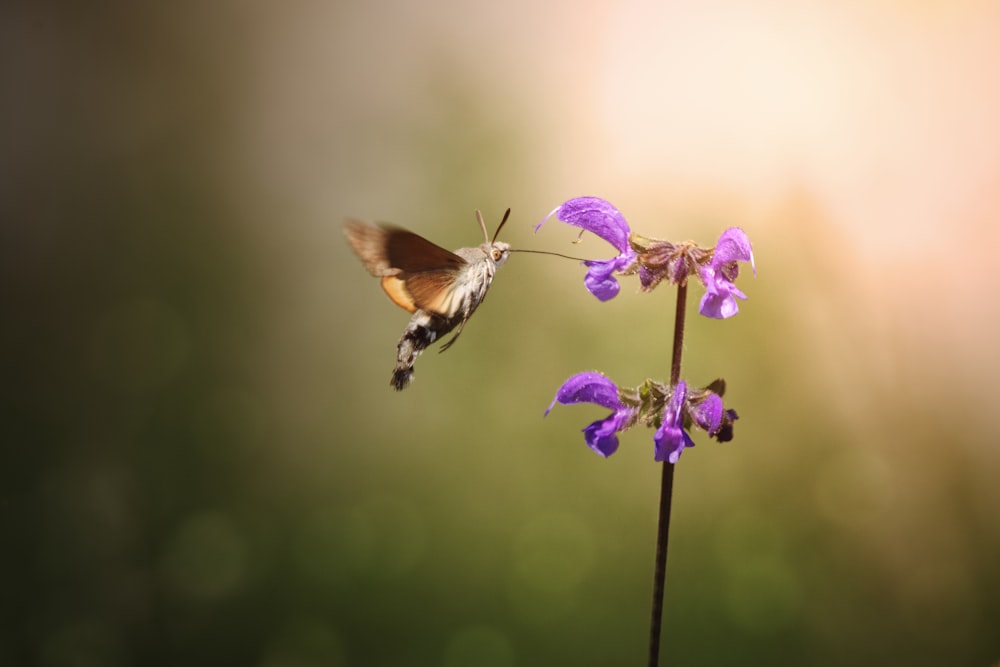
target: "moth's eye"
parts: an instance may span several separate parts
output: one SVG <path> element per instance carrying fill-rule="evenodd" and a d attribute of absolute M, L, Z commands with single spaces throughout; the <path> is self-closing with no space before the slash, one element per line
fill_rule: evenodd
<path fill-rule="evenodd" d="M 492 250 L 492 254 L 494 261 L 498 261 L 502 258 L 503 254 L 504 253 L 500 250 L 495 248 Z"/>

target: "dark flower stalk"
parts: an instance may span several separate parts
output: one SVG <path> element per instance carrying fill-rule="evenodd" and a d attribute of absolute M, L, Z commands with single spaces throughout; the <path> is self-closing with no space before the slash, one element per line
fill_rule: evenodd
<path fill-rule="evenodd" d="M 667 556 L 674 475 L 676 460 L 666 460 L 662 465 L 654 569 L 647 665 L 651 667 L 656 667 L 659 661 Z M 679 282 L 678 287 L 675 314 L 671 362 L 670 383 L 676 390 L 681 387 L 680 375 L 685 323 L 687 286 L 687 282 Z M 690 436 L 677 425 L 675 417 L 673 428 L 680 428 L 681 436 L 690 440 Z M 669 421 L 665 417 L 664 426 Z"/>

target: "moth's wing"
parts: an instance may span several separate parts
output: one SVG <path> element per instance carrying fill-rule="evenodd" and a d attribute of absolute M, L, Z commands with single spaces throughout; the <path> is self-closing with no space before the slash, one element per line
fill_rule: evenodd
<path fill-rule="evenodd" d="M 458 288 L 456 280 L 459 274 L 459 270 L 432 270 L 415 273 L 407 273 L 403 279 L 405 289 L 412 299 L 414 304 L 421 309 L 448 318 L 454 317 L 458 305 L 455 299 Z"/>
<path fill-rule="evenodd" d="M 378 277 L 397 274 L 401 270 L 391 266 L 385 249 L 388 233 L 386 229 L 355 220 L 350 219 L 345 222 L 344 229 L 345 235 L 353 250 L 371 274 Z"/>
<path fill-rule="evenodd" d="M 385 255 L 390 265 L 400 269 L 407 274 L 424 272 L 457 271 L 467 264 L 466 260 L 454 253 L 437 245 L 414 233 L 403 229 L 390 227 L 379 227 L 385 232 Z"/>
<path fill-rule="evenodd" d="M 410 312 L 420 309 L 447 317 L 452 315 L 455 280 L 468 261 L 410 231 L 388 226 L 376 226 L 349 219 L 345 225 L 345 233 L 353 249 L 371 274 L 382 278 L 382 287 L 393 302 Z"/>
<path fill-rule="evenodd" d="M 457 269 L 466 264 L 466 260 L 416 234 L 397 227 L 371 225 L 360 221 L 348 219 L 345 223 L 345 235 L 357 255 L 374 276 L 395 275 L 401 272 L 411 273 L 432 270 Z"/>
<path fill-rule="evenodd" d="M 453 299 L 455 291 L 455 272 L 424 272 L 416 274 L 403 274 L 399 276 L 384 276 L 381 281 L 383 289 L 393 302 L 411 313 L 419 309 L 445 317 L 452 317 Z"/>

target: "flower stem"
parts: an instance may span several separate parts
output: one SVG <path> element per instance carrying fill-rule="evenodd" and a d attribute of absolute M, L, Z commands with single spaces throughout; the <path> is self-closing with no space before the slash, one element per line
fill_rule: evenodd
<path fill-rule="evenodd" d="M 677 302 L 676 306 L 672 353 L 670 381 L 671 386 L 676 386 L 680 379 L 681 361 L 683 347 L 685 323 L 687 283 L 678 284 Z"/>
<path fill-rule="evenodd" d="M 649 640 L 648 667 L 657 667 L 659 662 L 668 540 L 675 464 L 664 460 L 662 469 L 657 538 L 655 556 L 653 589 Z M 681 361 L 683 346 L 686 306 L 687 283 L 682 281 L 678 286 L 671 362 L 670 385 L 674 388 L 680 380 Z"/>

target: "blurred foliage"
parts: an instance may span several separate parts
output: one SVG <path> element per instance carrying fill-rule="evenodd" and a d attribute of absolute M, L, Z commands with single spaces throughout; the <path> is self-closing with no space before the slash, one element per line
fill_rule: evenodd
<path fill-rule="evenodd" d="M 204 9 L 191 29 L 186 10 L 137 10 L 121 4 L 79 21 L 39 8 L 6 9 L 8 85 L 21 86 L 4 133 L 0 268 L 3 272 L 2 439 L 0 665 L 395 665 L 636 664 L 644 660 L 658 479 L 650 432 L 627 432 L 620 453 L 603 461 L 585 449 L 579 430 L 601 412 L 561 407 L 541 419 L 554 391 L 569 374 L 596 367 L 625 385 L 667 375 L 672 298 L 668 288 L 642 296 L 627 279 L 620 298 L 600 305 L 581 288 L 582 272 L 573 262 L 515 254 L 453 351 L 421 357 L 413 387 L 398 396 L 387 386 L 397 338 L 406 320 L 349 253 L 339 228 L 342 215 L 389 217 L 451 248 L 480 241 L 471 210 L 481 206 L 493 225 L 508 204 L 515 214 L 503 237 L 513 244 L 601 256 L 608 248 L 551 225 L 533 237 L 528 228 L 571 193 L 550 191 L 535 159 L 531 131 L 498 110 L 485 83 L 473 82 L 449 60 L 434 63 L 417 99 L 403 98 L 382 116 L 339 118 L 321 135 L 275 121 L 280 136 L 260 140 L 252 66 L 262 63 L 255 19 Z M 759 277 L 740 277 L 750 299 L 729 323 L 691 318 L 683 375 L 698 385 L 726 376 L 727 403 L 740 412 L 735 441 L 721 446 L 699 437 L 678 470 L 667 587 L 664 654 L 676 664 L 990 664 L 1000 653 L 995 429 L 988 414 L 962 412 L 972 394 L 958 377 L 915 371 L 904 331 L 871 316 L 849 245 L 801 192 L 768 222 L 694 204 L 668 210 L 680 234 L 708 243 L 727 225 L 744 225 L 756 245 Z M 330 192 L 303 202 L 309 185 L 278 173 L 310 174 L 324 164 Z M 387 161 L 384 183 L 367 147 Z M 261 166 L 272 155 L 282 169 Z"/>

